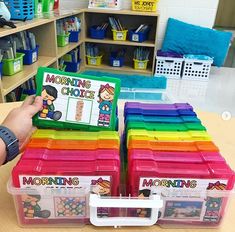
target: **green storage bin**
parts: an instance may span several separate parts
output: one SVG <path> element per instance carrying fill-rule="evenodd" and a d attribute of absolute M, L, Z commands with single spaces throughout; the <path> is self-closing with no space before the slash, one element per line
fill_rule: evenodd
<path fill-rule="evenodd" d="M 69 44 L 69 37 L 70 33 L 69 33 L 65 35 L 57 35 L 57 46 L 59 47 L 63 47 Z"/>
<path fill-rule="evenodd" d="M 14 59 L 4 59 L 2 60 L 3 64 L 3 75 L 10 76 L 15 74 L 23 70 L 23 58 L 25 54 L 21 53 L 16 53 L 16 58 Z"/>
<path fill-rule="evenodd" d="M 42 8 L 43 16 L 46 18 L 48 18 L 53 15 L 54 4 L 54 0 L 42 0 L 43 4 L 42 3 Z"/>
<path fill-rule="evenodd" d="M 47 13 L 53 11 L 54 5 L 54 0 L 44 0 L 43 3 L 43 13 Z"/>
<path fill-rule="evenodd" d="M 42 14 L 43 12 L 43 4 L 45 0 L 35 0 L 34 3 L 34 8 L 35 18 L 40 18 L 44 15 Z"/>

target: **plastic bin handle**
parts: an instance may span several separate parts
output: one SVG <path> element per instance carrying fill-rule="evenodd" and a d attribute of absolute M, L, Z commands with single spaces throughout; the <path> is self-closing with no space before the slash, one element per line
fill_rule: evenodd
<path fill-rule="evenodd" d="M 158 195 L 153 195 L 149 198 L 145 199 L 129 198 L 103 198 L 98 195 L 94 194 L 90 194 L 90 199 L 89 203 L 90 209 L 90 221 L 93 225 L 98 226 L 114 226 L 115 228 L 119 226 L 152 226 L 157 222 L 158 218 L 158 214 L 159 208 L 163 207 L 163 202 Z M 114 217 L 98 218 L 97 213 L 97 207 L 116 208 L 137 208 L 135 209 L 143 208 L 147 208 L 151 209 L 151 215 L 149 218 L 135 217 Z"/>
<path fill-rule="evenodd" d="M 169 63 L 173 63 L 175 61 L 173 60 L 165 60 L 165 62 Z"/>
<path fill-rule="evenodd" d="M 195 65 L 202 65 L 204 63 L 200 62 L 194 62 Z"/>

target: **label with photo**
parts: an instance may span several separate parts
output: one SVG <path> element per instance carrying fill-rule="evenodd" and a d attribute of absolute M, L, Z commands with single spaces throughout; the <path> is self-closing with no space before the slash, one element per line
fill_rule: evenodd
<path fill-rule="evenodd" d="M 110 176 L 32 176 L 22 175 L 19 176 L 21 189 L 34 189 L 39 194 L 22 194 L 21 199 L 24 216 L 25 218 L 32 219 L 46 218 L 51 219 L 72 219 L 87 218 L 88 214 L 88 209 L 89 205 L 87 193 L 81 194 L 81 190 L 89 189 L 90 192 L 104 196 L 109 196 L 111 193 L 111 187 Z M 103 209 L 98 209 L 98 216 L 103 216 L 103 213 L 108 214 L 108 209 L 102 208 Z M 104 209 L 106 210 L 104 213 Z"/>
<path fill-rule="evenodd" d="M 149 197 L 150 195 L 155 194 L 161 195 L 164 202 L 163 208 L 159 210 L 159 220 L 163 220 L 184 221 L 188 220 L 192 221 L 211 222 L 218 222 L 220 219 L 221 210 L 223 205 L 223 197 L 219 195 L 218 197 L 214 194 L 210 196 L 207 194 L 209 190 L 216 194 L 216 190 L 225 190 L 227 185 L 228 180 L 210 179 L 191 179 L 155 178 L 157 177 L 152 178 L 146 177 L 148 178 L 140 178 L 139 191 L 139 198 Z M 138 209 L 138 217 L 149 217 L 151 214 L 151 209 Z"/>

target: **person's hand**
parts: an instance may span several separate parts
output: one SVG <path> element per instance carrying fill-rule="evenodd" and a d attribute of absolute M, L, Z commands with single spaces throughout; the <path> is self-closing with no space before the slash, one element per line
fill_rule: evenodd
<path fill-rule="evenodd" d="M 33 131 L 32 121 L 32 117 L 41 110 L 43 106 L 43 102 L 42 97 L 38 96 L 37 97 L 33 96 L 28 96 L 21 106 L 12 110 L 8 115 L 2 124 L 4 126 L 10 129 L 15 135 L 18 138 L 19 142 L 20 149 L 22 149 L 24 145 L 30 137 Z"/>

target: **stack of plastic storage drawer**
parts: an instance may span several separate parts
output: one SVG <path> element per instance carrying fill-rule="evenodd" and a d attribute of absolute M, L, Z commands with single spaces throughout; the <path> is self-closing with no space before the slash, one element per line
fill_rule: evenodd
<path fill-rule="evenodd" d="M 86 132 L 80 131 L 59 131 L 42 129 L 38 129 L 33 135 L 26 149 L 17 165 L 13 168 L 12 175 L 12 183 L 9 183 L 9 190 L 14 196 L 14 198 L 19 224 L 23 226 L 31 225 L 32 226 L 66 226 L 84 224 L 89 223 L 89 196 L 90 192 L 98 194 L 102 196 L 115 196 L 119 195 L 120 164 L 119 151 L 120 141 L 118 133 L 114 131 Z M 97 216 L 110 216 L 110 210 L 106 208 L 98 208 Z"/>
<path fill-rule="evenodd" d="M 205 128 L 201 123 L 193 109 L 189 104 L 153 104 L 133 102 L 127 102 L 124 109 L 125 125 L 124 138 L 126 143 L 127 153 L 127 193 L 140 198 L 144 198 L 154 194 L 158 194 L 162 196 L 164 203 L 158 215 L 158 224 L 165 227 L 180 227 L 184 226 L 193 227 L 218 227 L 224 216 L 227 203 L 232 189 L 233 189 L 235 177 L 234 173 L 219 152 L 218 148 L 212 141 Z M 138 217 L 150 217 L 151 209 L 139 209 L 136 213 Z"/>

